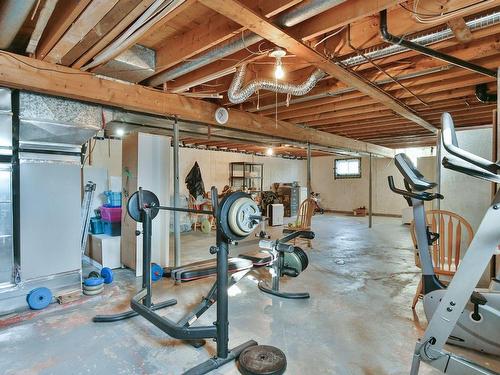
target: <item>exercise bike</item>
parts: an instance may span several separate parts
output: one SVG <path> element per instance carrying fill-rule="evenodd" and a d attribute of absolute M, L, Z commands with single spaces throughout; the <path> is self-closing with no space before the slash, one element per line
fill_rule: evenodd
<path fill-rule="evenodd" d="M 278 364 L 282 367 L 283 373 L 286 366 L 286 359 L 280 349 L 264 346 L 259 346 L 254 340 L 250 340 L 232 349 L 228 349 L 229 333 L 228 310 L 228 285 L 234 281 L 234 276 L 230 281 L 228 273 L 228 260 L 229 244 L 234 241 L 239 241 L 250 235 L 261 219 L 258 208 L 249 195 L 242 192 L 236 192 L 228 195 L 218 204 L 217 191 L 213 186 L 211 193 L 213 211 L 197 210 L 161 206 L 159 201 L 155 194 L 141 188 L 130 197 L 127 206 L 128 213 L 134 220 L 142 223 L 143 241 L 143 266 L 142 289 L 132 299 L 130 303 L 132 310 L 120 314 L 99 316 L 94 317 L 93 322 L 112 322 L 129 318 L 140 315 L 173 338 L 190 341 L 208 339 L 215 339 L 217 347 L 216 356 L 186 371 L 184 375 L 199 375 L 208 373 L 254 349 L 258 349 L 259 357 L 265 356 L 270 348 L 281 355 Z M 155 310 L 176 304 L 177 300 L 173 299 L 157 304 L 152 304 L 151 253 L 152 221 L 157 215 L 160 210 L 191 212 L 214 215 L 217 222 L 216 245 L 210 247 L 210 253 L 216 254 L 217 276 L 216 281 L 205 298 L 193 311 L 177 322 L 157 314 Z M 207 326 L 193 326 L 194 322 L 215 302 L 217 302 L 217 318 L 213 325 Z M 258 361 L 244 361 L 243 365 L 240 359 L 240 367 L 245 366 L 250 374 L 254 365 L 259 365 Z"/>
<path fill-rule="evenodd" d="M 447 374 L 470 374 L 499 375 L 497 373 L 450 352 L 443 349 L 445 342 L 500 356 L 500 293 L 476 292 L 475 287 L 500 242 L 500 232 L 497 225 L 500 220 L 500 191 L 496 196 L 487 212 L 456 273 L 448 286 L 444 286 L 435 275 L 429 248 L 438 237 L 427 227 L 424 202 L 445 198 L 440 194 L 427 192 L 437 185 L 427 180 L 413 165 L 405 154 L 398 154 L 395 158 L 395 164 L 404 177 L 405 190 L 396 188 L 392 176 L 388 177 L 390 189 L 394 192 L 403 196 L 413 208 L 417 241 L 422 267 L 422 283 L 424 298 L 424 309 L 429 323 L 424 336 L 416 345 L 410 375 L 417 375 L 422 361 Z M 442 117 L 443 144 L 446 150 L 462 160 L 451 157 L 443 158 L 443 165 L 447 168 L 493 182 L 500 182 L 500 165 L 479 157 L 459 148 L 451 116 L 445 112 Z"/>

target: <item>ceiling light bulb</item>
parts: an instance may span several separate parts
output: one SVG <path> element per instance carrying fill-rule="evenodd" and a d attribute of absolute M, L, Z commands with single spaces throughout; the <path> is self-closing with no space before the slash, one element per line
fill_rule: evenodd
<path fill-rule="evenodd" d="M 284 77 L 285 73 L 282 66 L 281 62 L 277 62 L 274 74 L 276 79 L 282 79 Z"/>
<path fill-rule="evenodd" d="M 122 128 L 118 128 L 116 131 L 116 136 L 121 137 L 123 137 L 125 133 L 124 129 Z"/>
<path fill-rule="evenodd" d="M 272 156 L 274 153 L 273 149 L 274 148 L 271 147 L 267 148 L 266 153 L 268 156 Z"/>

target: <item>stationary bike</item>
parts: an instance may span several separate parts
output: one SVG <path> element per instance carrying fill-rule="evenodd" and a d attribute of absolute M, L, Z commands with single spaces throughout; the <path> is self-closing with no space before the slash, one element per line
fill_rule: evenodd
<path fill-rule="evenodd" d="M 497 375 L 497 373 L 443 349 L 445 342 L 500 356 L 500 293 L 476 292 L 475 287 L 500 242 L 500 232 L 497 227 L 500 220 L 500 192 L 494 199 L 450 284 L 446 287 L 438 280 L 435 274 L 429 247 L 437 238 L 436 234 L 430 232 L 426 222 L 424 202 L 444 198 L 441 194 L 427 192 L 437 185 L 427 180 L 403 153 L 395 156 L 395 164 L 404 177 L 405 190 L 395 188 L 392 176 L 388 178 L 391 190 L 403 196 L 413 208 L 417 240 L 422 266 L 422 282 L 424 298 L 424 308 L 429 323 L 424 336 L 416 345 L 412 364 L 411 375 L 417 375 L 421 360 L 445 373 L 454 374 L 470 374 Z M 479 178 L 494 182 L 500 182 L 500 165 L 491 162 L 459 149 L 451 116 L 445 112 L 442 119 L 443 143 L 445 149 L 463 161 L 451 157 L 443 159 L 443 166 Z"/>

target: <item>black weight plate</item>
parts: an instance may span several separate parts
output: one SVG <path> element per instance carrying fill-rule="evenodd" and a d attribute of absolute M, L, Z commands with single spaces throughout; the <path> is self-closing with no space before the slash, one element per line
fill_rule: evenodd
<path fill-rule="evenodd" d="M 245 375 L 280 375 L 285 372 L 287 365 L 286 356 L 281 350 L 275 347 L 266 345 L 255 345 L 257 346 L 252 346 L 244 350 L 240 355 L 238 361 L 240 372 Z"/>
<path fill-rule="evenodd" d="M 127 205 L 127 210 L 129 215 L 134 221 L 141 222 L 141 213 L 138 202 L 139 191 L 135 191 L 129 199 Z M 160 205 L 158 197 L 152 192 L 147 190 L 142 190 L 143 202 L 144 206 L 149 207 L 157 207 Z M 151 218 L 154 219 L 158 213 L 159 209 L 151 208 Z"/>

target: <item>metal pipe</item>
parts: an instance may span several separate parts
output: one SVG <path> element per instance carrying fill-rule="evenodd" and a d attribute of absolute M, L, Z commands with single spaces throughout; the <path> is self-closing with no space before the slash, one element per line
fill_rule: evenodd
<path fill-rule="evenodd" d="M 232 82 L 228 90 L 228 98 L 233 104 L 243 103 L 255 92 L 262 89 L 272 91 L 278 93 L 284 93 L 296 96 L 301 96 L 306 94 L 315 87 L 318 81 L 327 74 L 318 68 L 303 82 L 299 84 L 294 84 L 286 82 L 280 82 L 267 79 L 254 79 L 242 87 L 245 79 L 246 68 L 246 64 L 244 64 L 237 69 Z"/>
<path fill-rule="evenodd" d="M 174 181 L 174 208 L 179 208 L 180 203 L 179 190 L 179 128 L 177 116 L 174 121 L 173 130 L 173 147 Z M 181 265 L 181 249 L 180 232 L 180 228 L 179 211 L 174 211 L 173 215 L 174 217 L 174 265 L 177 267 Z"/>
<path fill-rule="evenodd" d="M 372 169 L 372 155 L 370 152 L 369 157 L 369 205 L 368 209 L 369 213 L 369 228 L 372 228 L 372 208 L 373 194 L 373 190 L 372 186 L 373 182 Z"/>
<path fill-rule="evenodd" d="M 312 154 L 311 149 L 311 145 L 308 141 L 307 146 L 307 198 L 310 198 L 312 189 L 311 186 L 311 156 Z"/>
<path fill-rule="evenodd" d="M 1 6 L 0 21 L 0 25 L 2 26 L 2 30 L 0 34 L 0 49 L 8 49 L 24 23 L 35 3 L 35 0 L 5 0 Z"/>
<path fill-rule="evenodd" d="M 481 74 L 495 78 L 497 77 L 497 72 L 469 62 L 443 53 L 429 48 L 409 40 L 404 39 L 404 37 L 398 37 L 389 33 L 387 25 L 387 10 L 382 10 L 380 13 L 380 23 L 379 27 L 381 36 L 385 41 L 394 45 L 399 45 L 426 55 L 472 71 Z"/>
<path fill-rule="evenodd" d="M 181 64 L 177 67 L 166 71 L 145 81 L 148 86 L 157 86 L 186 74 L 239 51 L 263 40 L 262 37 L 252 32 L 246 32 L 236 38 L 226 42 L 204 53 L 198 57 L 190 60 Z M 334 0 L 311 0 L 305 2 L 299 6 L 290 10 L 277 19 L 276 24 L 281 27 L 291 27 L 339 4 L 344 1 Z"/>

